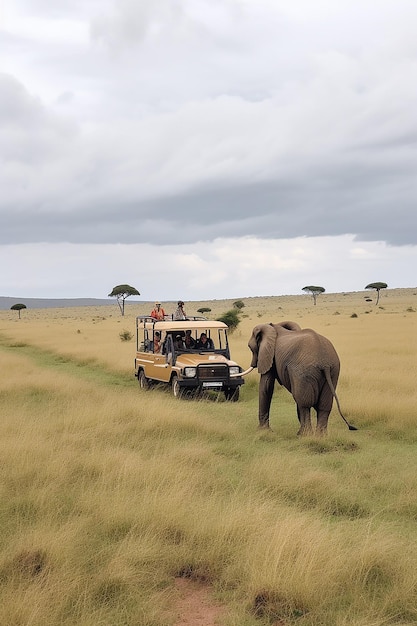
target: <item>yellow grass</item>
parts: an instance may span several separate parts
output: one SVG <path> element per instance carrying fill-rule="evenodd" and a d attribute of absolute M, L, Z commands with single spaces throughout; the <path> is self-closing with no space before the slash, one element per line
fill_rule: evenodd
<path fill-rule="evenodd" d="M 228 607 L 222 626 L 260 626 L 270 624 L 306 626 L 362 626 L 417 623 L 416 467 L 417 461 L 415 365 L 416 346 L 417 296 L 413 290 L 388 291 L 382 295 L 379 308 L 364 301 L 365 294 L 323 294 L 315 308 L 309 296 L 244 299 L 243 320 L 231 340 L 233 357 L 245 368 L 251 358 L 246 343 L 255 323 L 293 319 L 330 337 L 343 362 L 338 392 L 345 413 L 360 430 L 350 433 L 336 411 L 332 412 L 327 439 L 298 439 L 294 402 L 285 390 L 276 389 L 271 418 L 273 432 L 257 432 L 257 374 L 252 372 L 237 404 L 222 400 L 178 401 L 164 388 L 142 393 L 133 376 L 134 342 L 122 342 L 118 334 L 125 329 L 134 332 L 135 315 L 148 312 L 146 304 L 128 306 L 124 320 L 113 308 L 24 311 L 19 321 L 12 311 L 0 311 L 0 472 L 0 548 L 0 625 L 171 626 L 177 617 L 171 611 L 175 576 L 186 576 L 212 584 L 214 595 Z M 188 312 L 207 304 L 215 317 L 231 307 L 233 301 L 188 304 Z"/>

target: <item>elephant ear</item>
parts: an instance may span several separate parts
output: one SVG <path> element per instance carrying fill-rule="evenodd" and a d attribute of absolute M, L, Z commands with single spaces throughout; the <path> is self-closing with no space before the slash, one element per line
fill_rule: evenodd
<path fill-rule="evenodd" d="M 271 369 L 275 354 L 276 331 L 272 324 L 267 324 L 259 326 L 258 342 L 259 346 L 257 367 L 260 374 L 264 374 Z"/>

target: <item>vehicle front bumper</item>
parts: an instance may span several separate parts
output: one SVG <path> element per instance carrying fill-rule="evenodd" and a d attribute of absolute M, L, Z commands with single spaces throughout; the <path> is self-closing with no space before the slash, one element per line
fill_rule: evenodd
<path fill-rule="evenodd" d="M 185 378 L 182 379 L 178 378 L 178 384 L 180 388 L 187 389 L 196 389 L 198 388 L 206 390 L 216 390 L 235 389 L 245 383 L 244 379 L 241 377 L 237 377 L 226 381 L 225 380 L 217 381 L 213 380 L 207 381 L 203 381 L 195 378 L 191 379 Z"/>

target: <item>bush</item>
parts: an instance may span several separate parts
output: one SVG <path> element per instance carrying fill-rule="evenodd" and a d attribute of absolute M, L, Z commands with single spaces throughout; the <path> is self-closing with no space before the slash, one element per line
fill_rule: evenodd
<path fill-rule="evenodd" d="M 120 340 L 123 341 L 131 341 L 133 337 L 132 333 L 131 332 L 127 330 L 124 330 L 119 333 Z"/>
<path fill-rule="evenodd" d="M 231 309 L 218 318 L 217 317 L 217 321 L 220 321 L 226 324 L 232 333 L 238 326 L 240 322 L 239 313 L 239 309 Z"/>
<path fill-rule="evenodd" d="M 238 300 L 233 303 L 233 307 L 239 310 L 245 307 L 245 303 L 241 300 Z"/>

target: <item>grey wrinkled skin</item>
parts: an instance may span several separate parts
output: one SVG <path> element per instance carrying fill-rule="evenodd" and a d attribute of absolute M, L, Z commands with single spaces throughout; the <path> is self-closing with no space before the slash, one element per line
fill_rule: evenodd
<path fill-rule="evenodd" d="M 248 345 L 252 352 L 251 367 L 257 367 L 260 374 L 259 393 L 259 427 L 269 428 L 270 407 L 276 380 L 291 393 L 296 403 L 299 423 L 298 435 L 312 435 L 311 409 L 315 409 L 317 416 L 316 434 L 322 435 L 327 432 L 328 419 L 335 397 L 340 414 L 351 431 L 356 429 L 347 422 L 341 412 L 336 390 L 340 369 L 340 361 L 335 349 L 330 340 L 310 329 L 301 329 L 297 323 L 288 321 L 275 324 L 261 324 L 254 327 Z"/>

